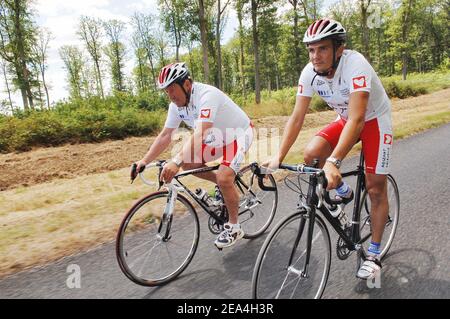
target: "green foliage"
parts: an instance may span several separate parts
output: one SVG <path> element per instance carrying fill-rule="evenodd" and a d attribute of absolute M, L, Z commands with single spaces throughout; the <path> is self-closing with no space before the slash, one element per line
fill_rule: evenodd
<path fill-rule="evenodd" d="M 23 112 L 14 116 L 0 116 L 0 152 L 23 151 L 29 150 L 33 146 L 54 146 L 69 142 L 73 143 L 92 142 L 98 142 L 107 139 L 120 139 L 130 136 L 140 136 L 155 133 L 159 130 L 165 118 L 165 112 L 161 106 L 145 99 L 145 96 L 137 97 L 128 97 L 124 94 L 122 96 L 110 97 L 104 100 L 96 97 L 85 100 L 77 100 L 65 103 L 59 103 L 54 110 Z M 137 101 L 146 105 L 147 109 L 136 107 Z"/>
<path fill-rule="evenodd" d="M 383 84 L 389 97 L 404 98 L 433 92 L 439 90 L 448 88 L 450 81 L 450 72 L 431 72 L 426 74 L 420 73 L 411 73 L 408 77 L 406 81 L 403 81 L 400 75 L 382 78 Z"/>

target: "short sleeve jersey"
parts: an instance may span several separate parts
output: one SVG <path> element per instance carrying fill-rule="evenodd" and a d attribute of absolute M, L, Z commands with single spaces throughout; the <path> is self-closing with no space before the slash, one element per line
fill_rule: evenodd
<path fill-rule="evenodd" d="M 250 126 L 250 119 L 242 109 L 237 105 L 224 93 L 220 90 L 212 86 L 194 81 L 192 88 L 190 101 L 188 107 L 178 107 L 175 103 L 170 103 L 167 118 L 165 123 L 165 127 L 170 128 L 178 128 L 182 120 L 191 128 L 195 129 L 198 123 L 205 122 L 213 123 L 213 127 L 219 134 L 209 137 L 215 140 L 210 144 L 218 147 L 231 143 L 236 139 L 239 132 L 243 132 Z"/>
<path fill-rule="evenodd" d="M 364 91 L 370 93 L 369 98 L 368 105 L 365 116 L 366 121 L 379 117 L 390 111 L 391 107 L 390 101 L 378 76 L 372 67 L 362 54 L 352 50 L 344 50 L 337 69 L 332 79 L 318 75 L 314 72 L 312 62 L 308 63 L 303 70 L 299 79 L 297 96 L 303 96 L 312 97 L 314 92 L 320 96 L 328 105 L 338 113 L 340 117 L 346 120 L 348 119 L 348 109 L 350 93 Z"/>

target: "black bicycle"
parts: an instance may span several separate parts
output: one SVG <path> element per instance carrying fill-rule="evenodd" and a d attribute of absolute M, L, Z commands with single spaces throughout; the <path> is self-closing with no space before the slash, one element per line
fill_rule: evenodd
<path fill-rule="evenodd" d="M 326 179 L 323 170 L 313 167 L 302 165 L 292 165 L 282 164 L 279 168 L 299 173 L 295 183 L 288 178 L 284 181 L 296 184 L 300 198 L 295 212 L 281 220 L 272 230 L 266 239 L 258 255 L 252 278 L 252 297 L 260 299 L 287 298 L 295 299 L 308 298 L 320 298 L 326 286 L 331 264 L 331 243 L 328 229 L 323 219 L 317 212 L 319 210 L 339 236 L 336 246 L 336 252 L 339 259 L 346 260 L 355 250 L 357 254 L 357 270 L 366 257 L 367 240 L 371 237 L 370 200 L 365 185 L 364 158 L 361 151 L 359 164 L 356 170 L 344 173 L 341 177 L 357 176 L 352 219 L 349 222 L 345 210 L 337 216 L 333 212 L 342 208 L 342 201 L 331 199 L 329 194 L 326 190 Z M 385 256 L 392 244 L 399 221 L 399 194 L 397 185 L 392 175 L 387 175 L 389 210 L 389 214 L 383 237 L 381 259 Z M 301 188 L 301 174 L 309 174 L 308 191 L 305 196 Z"/>
<path fill-rule="evenodd" d="M 189 199 L 180 193 L 188 195 L 193 201 L 209 215 L 208 228 L 213 234 L 218 234 L 223 230 L 223 226 L 228 220 L 228 213 L 220 195 L 213 200 L 205 200 L 197 195 L 200 191 L 193 192 L 180 181 L 181 177 L 217 170 L 219 165 L 209 167 L 205 167 L 181 172 L 175 176 L 171 182 L 165 185 L 166 190 L 159 191 L 164 184 L 160 181 L 158 191 L 148 195 L 137 201 L 126 214 L 118 231 L 116 243 L 116 254 L 119 265 L 124 274 L 135 283 L 145 286 L 157 286 L 165 284 L 173 280 L 185 270 L 193 258 L 198 245 L 200 233 L 199 219 L 196 209 Z M 265 179 L 258 173 L 259 167 L 255 162 L 241 169 L 236 176 L 235 183 L 240 194 L 239 209 L 239 221 L 245 233 L 244 238 L 250 239 L 258 237 L 266 231 L 273 219 L 276 211 L 278 199 L 277 187 L 274 178 L 270 174 L 269 179 Z M 148 165 L 145 168 L 155 167 L 159 168 L 157 176 L 158 182 L 165 161 L 159 161 Z M 139 175 L 145 184 L 152 185 L 156 184 L 145 179 L 141 170 Z"/>

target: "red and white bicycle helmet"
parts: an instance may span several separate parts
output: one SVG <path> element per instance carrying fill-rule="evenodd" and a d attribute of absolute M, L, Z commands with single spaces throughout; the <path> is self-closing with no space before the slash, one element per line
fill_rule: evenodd
<path fill-rule="evenodd" d="M 171 84 L 175 82 L 183 80 L 189 76 L 189 71 L 187 67 L 184 62 L 178 62 L 167 65 L 161 69 L 158 79 L 158 85 L 159 89 L 165 89 Z"/>
<path fill-rule="evenodd" d="M 320 19 L 314 22 L 309 26 L 304 35 L 303 42 L 307 44 L 310 44 L 324 39 L 333 37 L 341 41 L 345 41 L 346 37 L 346 31 L 342 25 L 338 22 L 332 19 L 324 18 L 325 19 Z"/>

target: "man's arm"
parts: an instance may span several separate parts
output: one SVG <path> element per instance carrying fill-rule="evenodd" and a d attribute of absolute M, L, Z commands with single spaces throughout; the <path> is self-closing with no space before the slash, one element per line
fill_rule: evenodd
<path fill-rule="evenodd" d="M 367 108 L 369 97 L 369 92 L 355 92 L 350 95 L 349 103 L 348 118 L 346 123 L 340 136 L 339 141 L 331 156 L 341 160 L 347 155 L 359 138 L 365 123 L 365 115 Z"/>
<path fill-rule="evenodd" d="M 311 97 L 301 96 L 297 96 L 295 106 L 293 112 L 290 117 L 286 125 L 283 133 L 282 140 L 277 158 L 274 160 L 278 160 L 280 164 L 281 163 L 296 140 L 301 129 L 309 106 L 311 101 Z"/>
<path fill-rule="evenodd" d="M 156 138 L 152 144 L 149 150 L 144 157 L 143 160 L 147 164 L 153 161 L 168 147 L 171 142 L 171 138 L 172 134 L 175 129 L 176 128 L 170 128 L 164 127 L 164 128 Z"/>

